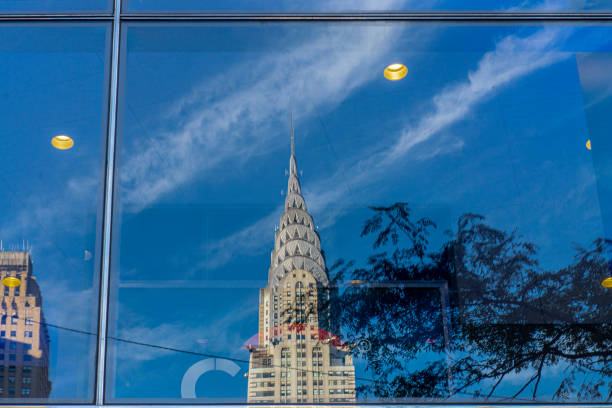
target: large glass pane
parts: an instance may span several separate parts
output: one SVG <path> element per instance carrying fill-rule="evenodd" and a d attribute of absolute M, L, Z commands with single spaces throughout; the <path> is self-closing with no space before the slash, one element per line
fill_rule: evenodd
<path fill-rule="evenodd" d="M 23 0 L 0 0 L 0 13 L 42 13 L 65 12 L 89 12 L 96 11 L 101 12 L 106 11 L 110 11 L 112 6 L 112 0 Z"/>
<path fill-rule="evenodd" d="M 609 242 L 612 220 L 610 113 L 612 109 L 612 28 L 608 26 L 530 25 L 465 25 L 386 23 L 263 23 L 149 24 L 129 23 L 124 28 L 112 261 L 107 388 L 109 401 L 311 403 L 394 402 L 608 402 L 612 383 Z"/>
<path fill-rule="evenodd" d="M 476 10 L 491 11 L 518 11 L 522 10 L 553 11 L 576 10 L 612 10 L 612 0 L 468 0 L 321 0 L 308 1 L 302 0 L 205 0 L 124 0 L 124 8 L 129 11 L 189 11 L 216 12 L 229 11 L 238 12 L 242 11 L 249 12 L 342 12 L 385 11 L 422 11 L 431 10 L 464 11 Z"/>
<path fill-rule="evenodd" d="M 0 24 L 0 71 L 2 95 L 0 99 L 0 138 L 2 142 L 0 168 L 0 281 L 0 401 L 6 403 L 27 402 L 91 402 L 95 363 L 98 298 L 100 216 L 104 169 L 106 106 L 106 65 L 109 27 L 105 24 L 78 24 Z"/>

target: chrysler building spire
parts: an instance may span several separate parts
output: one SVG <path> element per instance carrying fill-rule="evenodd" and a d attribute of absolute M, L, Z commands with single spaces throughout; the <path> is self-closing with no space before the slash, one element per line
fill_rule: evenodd
<path fill-rule="evenodd" d="M 295 141 L 293 119 L 292 110 L 290 115 L 291 125 L 291 146 L 290 167 L 288 185 L 287 202 L 293 193 L 299 195 L 301 199 L 301 191 L 298 176 L 297 166 L 295 154 Z M 287 205 L 284 207 L 287 208 Z"/>
<path fill-rule="evenodd" d="M 349 348 L 330 332 L 335 325 L 326 302 L 330 300 L 329 281 L 319 235 L 301 192 L 296 161 L 293 116 L 291 111 L 291 151 L 287 193 L 283 212 L 274 236 L 274 247 L 272 251 L 267 286 L 260 289 L 259 310 L 259 328 L 256 345 L 247 345 L 250 354 L 248 380 L 248 402 L 265 403 L 296 403 L 355 402 L 355 380 L 354 367 Z"/>
<path fill-rule="evenodd" d="M 289 273 L 295 270 L 303 270 L 312 274 L 320 286 L 328 286 L 328 278 L 319 236 L 316 230 L 312 216 L 308 213 L 305 200 L 301 192 L 295 153 L 295 138 L 292 111 L 291 113 L 291 144 L 290 167 L 284 211 L 280 218 L 279 227 L 275 235 L 275 245 L 271 255 L 271 264 L 269 272 L 269 282 L 275 287 Z"/>

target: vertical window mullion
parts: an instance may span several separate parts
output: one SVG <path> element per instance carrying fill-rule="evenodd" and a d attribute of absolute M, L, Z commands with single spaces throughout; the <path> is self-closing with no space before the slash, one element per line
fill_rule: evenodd
<path fill-rule="evenodd" d="M 95 405 L 104 405 L 105 379 L 105 365 L 106 361 L 109 293 L 111 232 L 112 222 L 112 211 L 114 184 L 114 164 L 115 154 L 118 82 L 120 42 L 120 21 L 121 0 L 114 0 L 112 32 L 109 106 L 108 115 L 105 190 L 104 198 L 103 233 L 102 264 L 101 268 L 100 291 L 98 336 L 96 366 Z"/>

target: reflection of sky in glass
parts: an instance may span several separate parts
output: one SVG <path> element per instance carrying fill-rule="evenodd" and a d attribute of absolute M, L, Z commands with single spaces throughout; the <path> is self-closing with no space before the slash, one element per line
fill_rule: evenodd
<path fill-rule="evenodd" d="M 612 2 L 608 0 L 467 0 L 317 0 L 313 1 L 299 0 L 194 0 L 124 0 L 127 5 L 126 9 L 132 11 L 161 10 L 192 11 L 241 11 L 256 12 L 260 11 L 297 12 L 316 11 L 321 12 L 384 11 L 439 10 L 540 10 L 546 11 L 573 10 L 599 10 L 612 9 Z"/>
<path fill-rule="evenodd" d="M 110 329 L 113 336 L 249 361 L 243 345 L 257 330 L 258 288 L 265 286 L 274 233 L 283 201 L 289 152 L 289 106 L 294 110 L 298 164 L 307 205 L 317 224 L 329 266 L 341 257 L 362 263 L 372 251 L 370 241 L 358 238 L 363 221 L 371 214 L 366 206 L 408 201 L 418 216 L 430 216 L 439 226 L 433 238 L 434 247 L 444 240 L 443 230 L 454 230 L 457 217 L 466 212 L 483 214 L 489 224 L 507 231 L 515 230 L 540 247 L 539 259 L 543 268 L 556 269 L 571 261 L 574 244 L 587 245 L 610 228 L 610 217 L 602 218 L 609 182 L 595 171 L 607 159 L 584 147 L 591 134 L 594 145 L 607 150 L 602 136 L 597 140 L 591 122 L 602 123 L 606 109 L 596 110 L 611 99 L 596 86 L 583 88 L 593 56 L 610 50 L 608 27 L 526 26 L 435 26 L 392 24 L 228 24 L 205 25 L 159 26 L 128 25 L 124 45 L 118 178 L 120 184 L 116 198 L 113 293 Z M 202 357 L 112 342 L 110 363 L 111 398 L 179 398 L 182 375 Z M 196 386 L 198 397 L 243 400 L 246 395 L 245 362 L 236 377 L 217 372 L 204 374 Z M 410 71 L 404 80 L 390 83 L 381 76 L 383 67 L 400 60 Z M 358 376 L 368 377 L 358 362 Z M 598 58 L 600 70 L 610 66 Z M 551 397 L 544 384 L 543 399 Z"/>
<path fill-rule="evenodd" d="M 0 12 L 4 12 L 8 13 L 15 12 L 66 12 L 101 11 L 110 11 L 111 0 L 89 0 L 85 1 L 81 0 L 21 0 L 17 1 L 13 0 L 0 0 Z"/>
<path fill-rule="evenodd" d="M 23 24 L 15 25 L 0 25 L 0 75 L 3 79 L 0 103 L 2 154 L 0 166 L 0 209 L 0 236 L 4 250 L 21 249 L 24 242 L 31 246 L 34 274 L 42 292 L 44 313 L 48 323 L 94 333 L 97 326 L 97 292 L 94 278 L 97 274 L 97 213 L 100 208 L 103 142 L 106 118 L 104 114 L 105 56 L 107 41 L 106 24 L 48 25 Z M 53 384 L 51 398 L 62 400 L 81 400 L 91 398 L 92 368 L 96 337 L 51 327 L 50 332 L 50 379 Z M 51 138 L 59 134 L 71 135 L 76 145 L 70 150 L 60 151 L 52 147 Z"/>

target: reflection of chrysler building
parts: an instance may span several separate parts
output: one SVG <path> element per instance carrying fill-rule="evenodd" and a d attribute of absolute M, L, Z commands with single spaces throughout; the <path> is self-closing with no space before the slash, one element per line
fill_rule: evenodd
<path fill-rule="evenodd" d="M 42 310 L 42 298 L 39 287 L 32 273 L 32 263 L 29 252 L 5 251 L 0 253 L 0 278 L 2 283 L 0 291 L 0 312 L 1 316 L 0 327 L 0 400 L 4 398 L 24 398 L 43 399 L 48 397 L 51 389 L 51 384 L 48 380 L 49 340 Z"/>
<path fill-rule="evenodd" d="M 267 286 L 260 290 L 258 345 L 249 346 L 250 358 L 248 378 L 248 402 L 261 403 L 286 403 L 355 402 L 355 376 L 352 358 L 347 347 L 331 332 L 328 308 L 324 306 L 329 295 L 329 283 L 319 238 L 301 192 L 296 162 L 292 122 L 289 178 L 284 212 L 280 218 L 280 225 L 275 234 L 275 244 L 272 253 Z"/>

